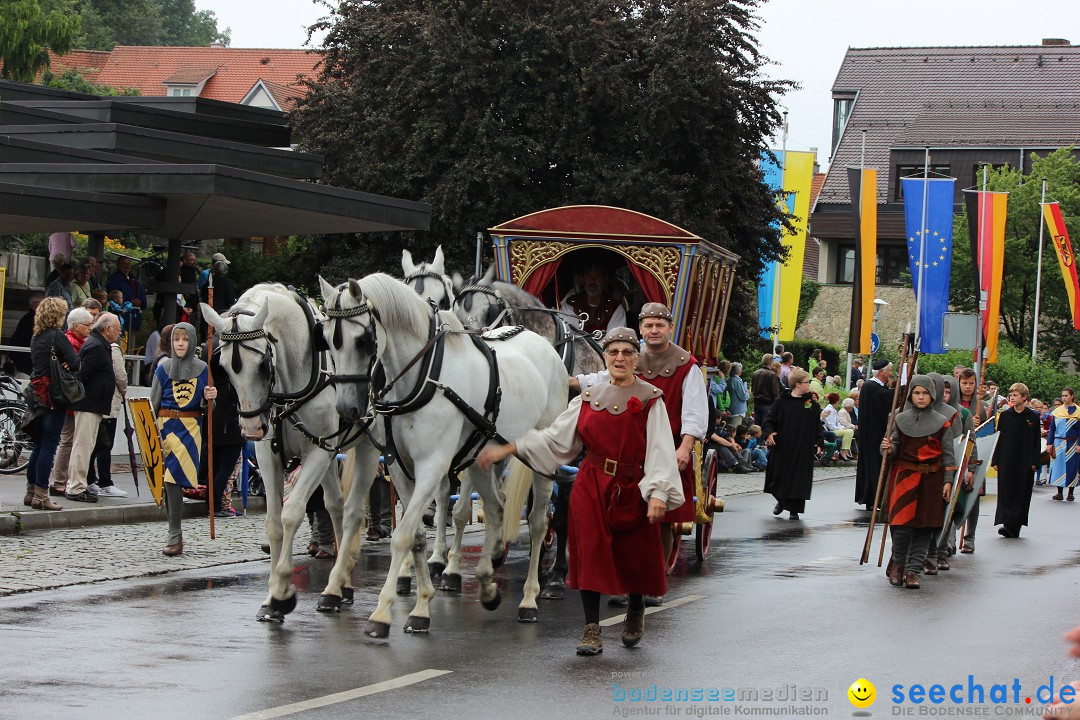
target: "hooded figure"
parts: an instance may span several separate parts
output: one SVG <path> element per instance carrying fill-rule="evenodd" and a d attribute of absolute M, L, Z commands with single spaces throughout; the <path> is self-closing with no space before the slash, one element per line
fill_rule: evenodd
<path fill-rule="evenodd" d="M 195 357 L 197 337 L 193 325 L 181 322 L 173 326 L 168 358 L 155 369 L 150 399 L 156 415 L 162 443 L 165 497 L 169 523 L 168 544 L 163 553 L 170 556 L 181 554 L 183 547 L 180 523 L 183 499 L 182 488 L 197 488 L 202 442 L 202 417 L 206 402 L 216 397 L 218 391 L 208 383 L 209 375 L 206 363 Z"/>
<path fill-rule="evenodd" d="M 889 522 L 893 540 L 892 555 L 887 572 L 891 584 L 917 590 L 920 586 L 919 578 L 928 551 L 944 521 L 944 507 L 942 501 L 952 488 L 945 489 L 947 471 L 955 464 L 952 443 L 947 440 L 949 430 L 947 418 L 932 409 L 938 395 L 936 384 L 927 375 L 915 375 L 910 382 L 905 410 L 896 415 L 892 436 L 882 442 L 882 452 L 893 458 L 887 491 Z"/>
<path fill-rule="evenodd" d="M 955 536 L 957 531 L 964 523 L 966 518 L 962 515 L 965 504 L 965 497 L 971 491 L 975 465 L 978 464 L 977 448 L 974 443 L 974 431 L 973 417 L 969 410 L 960 405 L 960 395 L 959 382 L 954 376 L 943 377 L 944 384 L 949 388 L 949 398 L 946 404 L 947 412 L 959 413 L 959 422 L 954 414 L 952 425 L 958 428 L 954 448 L 956 463 L 960 463 L 964 450 L 964 439 L 971 432 L 971 449 L 966 476 L 962 480 L 959 488 L 960 496 L 956 502 L 948 531 L 940 534 L 937 544 L 936 564 L 933 552 L 926 560 L 925 573 L 931 575 L 936 574 L 937 570 L 950 570 L 948 558 L 955 550 Z"/>

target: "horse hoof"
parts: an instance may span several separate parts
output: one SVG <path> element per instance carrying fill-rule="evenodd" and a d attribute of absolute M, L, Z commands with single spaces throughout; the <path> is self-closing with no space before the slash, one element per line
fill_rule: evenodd
<path fill-rule="evenodd" d="M 411 577 L 399 577 L 397 580 L 397 587 L 396 591 L 398 595 L 409 595 L 411 592 Z"/>
<path fill-rule="evenodd" d="M 288 614 L 295 610 L 298 602 L 295 591 L 291 596 L 281 600 L 275 598 L 271 598 L 270 603 L 270 608 L 273 613 L 277 613 L 283 616 Z"/>
<path fill-rule="evenodd" d="M 343 588 L 342 593 L 341 603 L 345 605 L 352 605 L 354 602 L 354 588 Z"/>
<path fill-rule="evenodd" d="M 562 582 L 558 583 L 553 582 L 545 587 L 541 593 L 539 598 L 551 600 L 563 600 L 565 597 L 565 588 Z"/>
<path fill-rule="evenodd" d="M 451 592 L 461 592 L 462 588 L 462 576 L 458 574 L 443 574 L 440 590 Z"/>
<path fill-rule="evenodd" d="M 503 552 L 498 556 L 492 558 L 493 569 L 498 569 L 504 564 L 508 556 L 510 546 L 510 542 L 505 542 L 503 548 Z"/>
<path fill-rule="evenodd" d="M 278 610 L 272 609 L 270 605 L 262 605 L 256 615 L 257 622 L 270 622 L 280 624 L 284 622 L 285 617 L 283 613 Z"/>
<path fill-rule="evenodd" d="M 390 624 L 378 621 L 368 620 L 363 633 L 368 637 L 376 639 L 384 639 L 389 636 Z"/>
<path fill-rule="evenodd" d="M 404 633 L 422 633 L 426 634 L 429 632 L 430 622 L 430 618 L 426 617 L 410 616 L 407 621 L 404 627 Z"/>
<path fill-rule="evenodd" d="M 496 587 L 494 596 L 489 600 L 482 600 L 482 605 L 486 610 L 493 611 L 499 607 L 501 603 L 501 591 Z"/>
<path fill-rule="evenodd" d="M 442 574 L 447 564 L 440 562 L 435 562 L 429 562 L 428 565 L 429 571 L 429 575 L 434 578 Z"/>
<path fill-rule="evenodd" d="M 538 623 L 538 608 L 527 608 L 519 608 L 517 619 L 519 623 Z"/>
<path fill-rule="evenodd" d="M 316 609 L 319 612 L 336 612 L 341 610 L 342 598 L 331 594 L 322 594 L 317 602 Z"/>

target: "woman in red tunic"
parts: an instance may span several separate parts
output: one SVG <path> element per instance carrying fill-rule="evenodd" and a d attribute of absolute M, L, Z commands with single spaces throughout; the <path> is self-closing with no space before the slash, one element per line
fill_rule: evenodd
<path fill-rule="evenodd" d="M 667 588 L 665 561 L 659 524 L 668 510 L 680 507 L 684 500 L 672 436 L 661 391 L 634 376 L 639 346 L 635 332 L 627 328 L 614 328 L 604 339 L 604 354 L 611 382 L 593 387 L 572 400 L 566 411 L 547 429 L 531 432 L 515 443 L 485 448 L 476 461 L 484 468 L 515 453 L 543 472 L 554 472 L 558 466 L 572 461 L 585 449 L 569 505 L 569 586 L 580 590 L 586 625 L 576 653 L 591 656 L 603 651 L 599 612 L 601 594 L 630 596 L 621 639 L 626 648 L 635 646 L 643 636 L 644 595 L 663 595 Z"/>

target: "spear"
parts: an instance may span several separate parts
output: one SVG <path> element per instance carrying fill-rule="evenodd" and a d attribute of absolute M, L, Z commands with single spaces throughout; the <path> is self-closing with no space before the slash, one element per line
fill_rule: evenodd
<path fill-rule="evenodd" d="M 216 539 L 215 530 L 215 510 L 213 448 L 213 427 L 212 414 L 213 402 L 209 401 L 206 410 L 207 466 L 209 519 L 211 540 Z M 212 324 L 207 323 L 207 350 L 206 355 L 208 374 L 208 387 L 213 387 L 213 376 L 209 366 L 212 359 L 213 348 L 212 344 L 213 328 Z M 208 297 L 207 304 L 212 308 L 214 303 L 213 266 L 208 277 L 207 293 Z"/>

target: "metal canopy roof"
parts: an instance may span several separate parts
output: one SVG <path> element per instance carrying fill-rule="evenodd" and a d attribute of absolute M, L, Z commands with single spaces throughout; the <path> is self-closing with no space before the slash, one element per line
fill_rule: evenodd
<path fill-rule="evenodd" d="M 7 233 L 55 232 L 58 226 L 77 227 L 86 231 L 114 230 L 159 225 L 164 221 L 165 200 L 154 198 L 117 195 L 98 192 L 85 192 L 0 183 L 0 228 Z"/>
<path fill-rule="evenodd" d="M 240 142 L 267 147 L 289 147 L 291 140 L 291 130 L 288 125 L 243 117 L 228 117 L 202 112 L 194 113 L 111 99 L 81 100 L 31 100 L 0 103 L 0 124 L 7 125 L 67 122 L 81 123 L 92 122 L 116 123 Z"/>
<path fill-rule="evenodd" d="M 146 195 L 164 198 L 167 202 L 163 222 L 143 228 L 159 236 L 185 241 L 243 236 L 369 232 L 428 229 L 430 207 L 426 204 L 330 187 L 218 165 L 129 164 L 87 165 L 0 164 L 0 182 L 67 190 Z"/>
<path fill-rule="evenodd" d="M 128 156 L 175 163 L 209 163 L 229 166 L 293 178 L 317 179 L 322 176 L 323 156 L 261 147 L 243 143 L 227 141 L 113 123 L 89 123 L 81 124 L 59 123 L 54 125 L 44 124 L 2 126 L 1 134 L 61 146 L 120 153 Z M 26 162 L 5 157 L 6 162 Z"/>
<path fill-rule="evenodd" d="M 7 128 L 0 127 L 0 157 L 6 163 L 36 163 L 59 164 L 85 163 L 102 164 L 123 163 L 152 164 L 157 161 L 107 152 L 70 147 L 3 135 Z"/>

